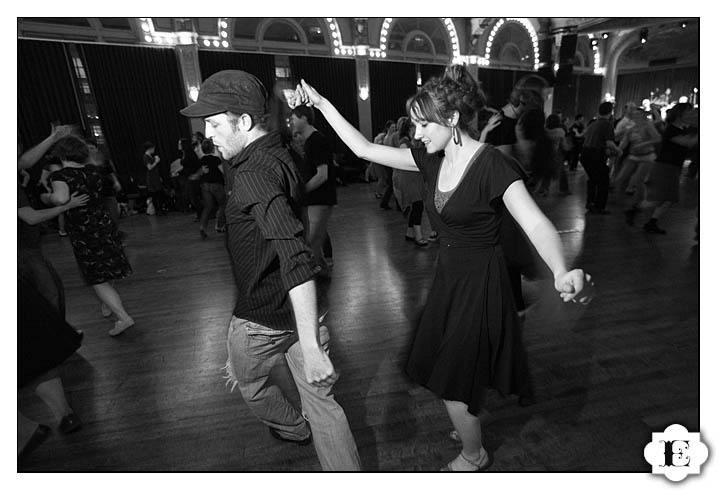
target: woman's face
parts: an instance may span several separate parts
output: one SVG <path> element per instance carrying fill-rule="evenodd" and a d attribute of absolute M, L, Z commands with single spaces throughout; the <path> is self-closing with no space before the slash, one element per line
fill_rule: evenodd
<path fill-rule="evenodd" d="M 441 150 L 445 149 L 452 137 L 451 132 L 451 128 L 433 122 L 418 120 L 412 120 L 415 126 L 415 131 L 414 138 L 423 142 L 427 150 L 427 152 L 431 154 Z"/>

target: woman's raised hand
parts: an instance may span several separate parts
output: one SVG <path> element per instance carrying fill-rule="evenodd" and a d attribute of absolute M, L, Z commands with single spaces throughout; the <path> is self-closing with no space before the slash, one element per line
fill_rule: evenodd
<path fill-rule="evenodd" d="M 324 99 L 316 90 L 303 79 L 302 79 L 300 84 L 297 85 L 293 97 L 287 97 L 287 101 L 290 107 L 293 108 L 300 105 L 315 106 L 319 107 L 321 103 Z"/>

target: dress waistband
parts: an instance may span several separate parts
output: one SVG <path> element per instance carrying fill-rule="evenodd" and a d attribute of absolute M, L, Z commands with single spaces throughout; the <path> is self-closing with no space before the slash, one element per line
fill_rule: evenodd
<path fill-rule="evenodd" d="M 492 249 L 501 248 L 501 245 L 497 243 L 483 243 L 469 242 L 453 241 L 445 239 L 440 239 L 439 244 L 441 249 L 471 250 L 487 250 Z"/>

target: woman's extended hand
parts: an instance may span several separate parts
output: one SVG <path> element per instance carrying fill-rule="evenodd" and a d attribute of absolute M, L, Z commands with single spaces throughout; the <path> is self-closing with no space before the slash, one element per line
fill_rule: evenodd
<path fill-rule="evenodd" d="M 76 192 L 71 195 L 70 199 L 67 204 L 67 208 L 70 209 L 86 205 L 89 199 L 89 195 L 85 194 L 78 195 L 78 192 Z"/>
<path fill-rule="evenodd" d="M 490 132 L 497 127 L 500 123 L 502 119 L 502 113 L 496 113 L 490 117 L 486 125 L 482 130 L 479 142 L 485 142 L 488 134 Z"/>
<path fill-rule="evenodd" d="M 555 287 L 564 302 L 572 301 L 586 306 L 593 298 L 594 294 L 594 284 L 591 280 L 591 275 L 586 273 L 580 269 L 575 269 L 559 275 L 555 280 Z"/>
<path fill-rule="evenodd" d="M 302 79 L 300 84 L 298 84 L 293 97 L 287 97 L 287 101 L 290 107 L 293 108 L 300 105 L 315 106 L 319 107 L 324 99 L 316 90 L 303 79 Z"/>

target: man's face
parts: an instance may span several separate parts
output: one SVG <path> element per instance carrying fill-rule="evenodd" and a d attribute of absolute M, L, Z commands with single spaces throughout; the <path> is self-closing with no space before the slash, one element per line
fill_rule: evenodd
<path fill-rule="evenodd" d="M 306 119 L 302 117 L 299 117 L 293 113 L 290 117 L 290 126 L 293 132 L 302 132 L 306 125 Z"/>
<path fill-rule="evenodd" d="M 247 134 L 240 129 L 241 123 L 239 120 L 235 129 L 229 117 L 226 113 L 216 115 L 204 118 L 205 124 L 205 132 L 206 138 L 210 138 L 221 155 L 226 161 L 237 155 L 244 149 L 247 143 Z"/>
<path fill-rule="evenodd" d="M 305 139 L 303 135 L 300 131 L 294 131 L 292 135 L 293 141 L 296 145 L 300 146 L 304 146 Z"/>

